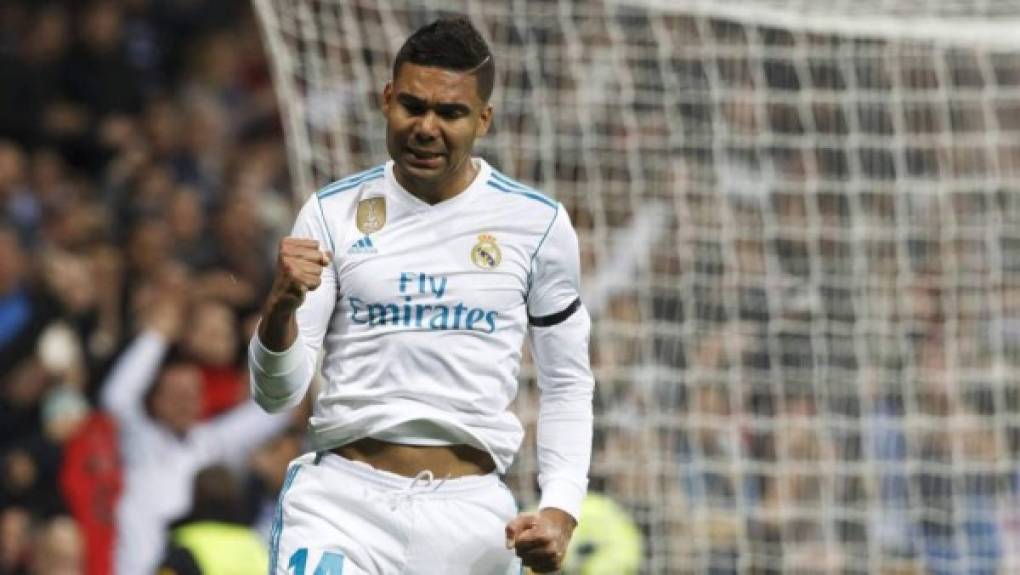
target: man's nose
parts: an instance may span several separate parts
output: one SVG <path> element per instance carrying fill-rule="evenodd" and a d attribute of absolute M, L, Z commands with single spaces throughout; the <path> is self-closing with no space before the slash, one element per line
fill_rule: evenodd
<path fill-rule="evenodd" d="M 439 124 L 438 119 L 433 111 L 427 111 L 419 120 L 415 128 L 415 137 L 421 140 L 429 140 L 437 138 L 439 134 Z"/>

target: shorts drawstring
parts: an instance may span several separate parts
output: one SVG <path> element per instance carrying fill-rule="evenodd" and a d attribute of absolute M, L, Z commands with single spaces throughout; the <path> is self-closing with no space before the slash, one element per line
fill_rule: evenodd
<path fill-rule="evenodd" d="M 439 489 L 449 479 L 448 475 L 437 481 L 432 471 L 427 469 L 418 472 L 407 487 L 392 491 L 384 491 L 375 497 L 386 499 L 390 506 L 391 510 L 396 511 L 401 504 L 412 501 L 416 495 L 427 493 L 433 493 Z"/>

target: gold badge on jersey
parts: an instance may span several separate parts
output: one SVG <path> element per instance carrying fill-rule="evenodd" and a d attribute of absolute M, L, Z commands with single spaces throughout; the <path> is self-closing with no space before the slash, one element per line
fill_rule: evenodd
<path fill-rule="evenodd" d="M 473 247 L 471 251 L 471 259 L 475 265 L 483 269 L 491 269 L 497 267 L 501 261 L 501 251 L 493 236 L 486 234 L 482 234 L 478 236 L 479 240 Z"/>
<path fill-rule="evenodd" d="M 384 197 L 375 197 L 362 200 L 358 203 L 356 214 L 356 225 L 359 231 L 367 235 L 382 229 L 386 221 L 386 206 Z"/>

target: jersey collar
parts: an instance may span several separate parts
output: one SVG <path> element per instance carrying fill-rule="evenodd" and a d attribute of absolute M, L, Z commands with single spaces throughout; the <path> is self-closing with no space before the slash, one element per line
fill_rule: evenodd
<path fill-rule="evenodd" d="M 393 173 L 394 163 L 391 159 L 386 163 L 385 176 L 389 188 L 396 198 L 413 206 L 418 210 L 435 212 L 445 210 L 464 203 L 471 197 L 475 195 L 483 188 L 491 173 L 491 167 L 484 159 L 472 156 L 471 160 L 478 169 L 474 178 L 467 188 L 455 196 L 433 205 L 423 201 L 406 190 L 398 181 Z"/>

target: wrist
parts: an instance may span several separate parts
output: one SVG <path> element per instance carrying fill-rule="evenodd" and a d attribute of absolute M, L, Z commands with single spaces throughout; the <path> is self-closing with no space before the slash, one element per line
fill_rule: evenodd
<path fill-rule="evenodd" d="M 297 330 L 295 315 L 295 310 L 286 306 L 277 305 L 266 307 L 257 330 L 258 338 L 268 351 L 283 352 L 291 347 L 296 338 Z"/>
<path fill-rule="evenodd" d="M 281 320 L 286 320 L 291 316 L 295 314 L 297 309 L 301 305 L 302 301 L 286 293 L 277 293 L 274 288 L 267 298 L 263 306 L 262 311 L 264 318 L 273 318 Z"/>
<path fill-rule="evenodd" d="M 550 519 L 561 525 L 566 526 L 569 534 L 576 527 L 577 521 L 574 516 L 564 510 L 554 507 L 547 507 L 539 509 L 539 514 L 546 519 Z"/>

